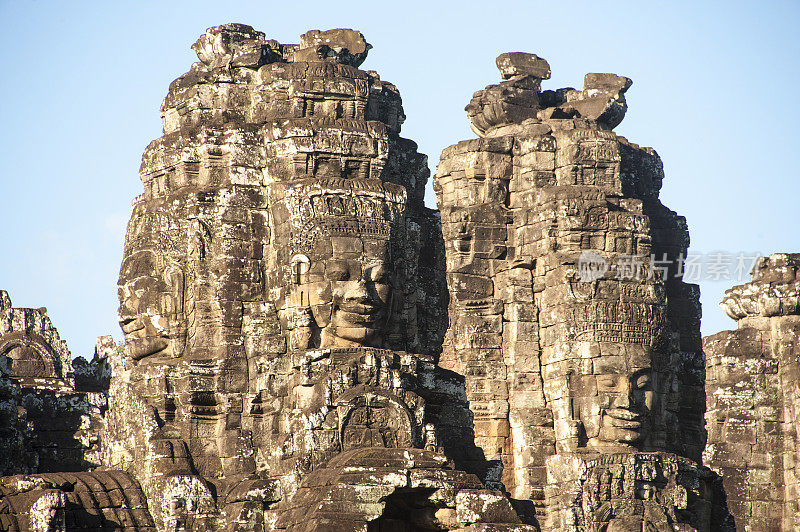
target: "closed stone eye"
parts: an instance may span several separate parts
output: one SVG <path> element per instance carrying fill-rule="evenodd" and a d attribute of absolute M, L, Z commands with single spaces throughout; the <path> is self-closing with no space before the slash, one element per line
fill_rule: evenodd
<path fill-rule="evenodd" d="M 337 262 L 334 262 L 327 265 L 325 275 L 326 279 L 333 281 L 345 281 L 349 279 L 349 270 L 345 264 Z"/>
<path fill-rule="evenodd" d="M 617 381 L 616 377 L 610 376 L 602 376 L 597 378 L 598 385 L 607 388 L 611 388 L 615 387 Z"/>
<path fill-rule="evenodd" d="M 377 265 L 369 268 L 366 276 L 370 281 L 377 282 L 384 282 L 388 277 L 388 273 L 387 268 L 383 265 Z"/>

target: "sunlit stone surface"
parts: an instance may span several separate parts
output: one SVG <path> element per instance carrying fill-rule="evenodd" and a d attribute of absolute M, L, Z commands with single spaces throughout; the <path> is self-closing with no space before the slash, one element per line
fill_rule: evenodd
<path fill-rule="evenodd" d="M 428 159 L 399 134 L 405 117 L 397 87 L 360 68 L 372 46 L 354 29 L 310 30 L 295 44 L 282 44 L 247 25 L 228 24 L 208 29 L 192 47 L 200 60 L 171 84 L 161 109 L 164 134 L 145 149 L 140 170 L 143 193 L 134 199 L 119 276 L 119 320 L 125 344 L 101 336 L 94 360 L 73 359 L 43 309 L 20 309 L 0 290 L 0 525 L 3 530 L 248 531 L 665 531 L 792 530 L 800 528 L 797 477 L 800 396 L 798 255 L 776 254 L 758 261 L 751 282 L 729 290 L 722 306 L 740 327 L 700 340 L 699 288 L 683 282 L 681 264 L 689 244 L 686 222 L 657 199 L 664 175 L 659 155 L 612 132 L 626 114 L 631 79 L 607 73 L 587 73 L 583 89 L 541 90 L 551 66 L 537 55 L 511 51 L 496 58 L 502 81 L 475 93 L 465 110 L 476 137 L 444 149 L 434 180 L 439 211 L 424 207 Z"/>

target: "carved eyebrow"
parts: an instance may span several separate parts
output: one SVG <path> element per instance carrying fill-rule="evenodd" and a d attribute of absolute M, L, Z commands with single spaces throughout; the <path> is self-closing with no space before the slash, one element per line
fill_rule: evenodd
<path fill-rule="evenodd" d="M 613 375 L 608 374 L 604 375 L 597 375 L 596 377 L 598 381 L 604 384 L 612 383 L 616 381 L 618 376 L 619 375 Z"/>
<path fill-rule="evenodd" d="M 649 373 L 640 373 L 639 375 L 631 378 L 631 383 L 634 389 L 641 389 L 647 387 L 651 387 L 653 384 L 652 379 Z"/>

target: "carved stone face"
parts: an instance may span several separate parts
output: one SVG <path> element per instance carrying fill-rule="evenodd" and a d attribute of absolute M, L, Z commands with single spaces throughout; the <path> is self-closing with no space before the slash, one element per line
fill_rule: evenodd
<path fill-rule="evenodd" d="M 616 352 L 602 355 L 593 361 L 593 374 L 579 377 L 580 386 L 572 393 L 577 393 L 578 414 L 586 434 L 586 445 L 590 447 L 621 448 L 639 448 L 649 433 L 655 397 L 654 373 L 648 347 L 629 344 L 616 347 Z"/>
<path fill-rule="evenodd" d="M 292 299 L 296 308 L 310 307 L 312 320 L 318 329 L 319 339 L 319 347 L 339 347 L 360 346 L 381 347 L 390 313 L 393 294 L 388 241 L 338 236 L 330 238 L 332 253 L 329 257 L 309 263 L 307 272 L 297 275 L 299 282 L 293 290 Z"/>
<path fill-rule="evenodd" d="M 159 268 L 154 253 L 147 251 L 140 251 L 125 257 L 122 265 L 118 286 L 118 292 L 120 303 L 118 314 L 119 322 L 125 336 L 126 348 L 130 357 L 137 360 L 153 355 L 178 356 L 182 351 L 181 346 L 176 342 L 183 309 L 183 275 L 178 267 Z"/>

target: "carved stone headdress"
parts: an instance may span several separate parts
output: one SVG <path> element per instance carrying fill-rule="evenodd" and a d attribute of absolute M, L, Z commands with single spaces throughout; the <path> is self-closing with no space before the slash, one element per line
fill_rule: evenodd
<path fill-rule="evenodd" d="M 338 179 L 322 180 L 311 179 L 285 183 L 272 183 L 270 193 L 270 200 L 275 231 L 275 242 L 281 247 L 277 254 L 282 255 L 288 251 L 291 255 L 300 254 L 310 255 L 323 246 L 319 246 L 319 241 L 337 236 L 351 236 L 370 239 L 388 240 L 396 238 L 403 232 L 406 204 L 406 191 L 402 186 L 370 179 Z"/>

